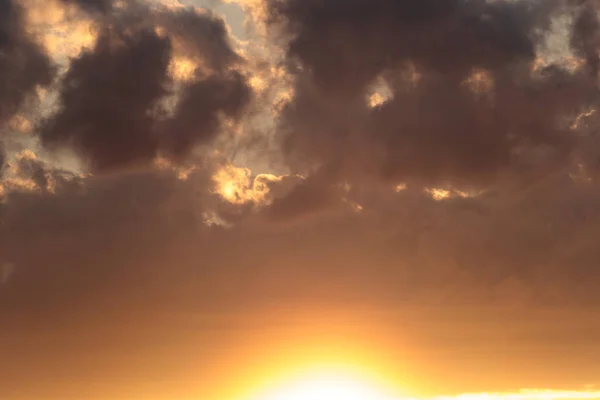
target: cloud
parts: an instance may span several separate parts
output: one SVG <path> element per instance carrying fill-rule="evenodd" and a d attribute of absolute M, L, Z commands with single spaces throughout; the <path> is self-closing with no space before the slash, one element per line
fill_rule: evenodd
<path fill-rule="evenodd" d="M 33 34 L 44 47 L 50 58 L 57 64 L 64 67 L 65 61 L 78 56 L 83 49 L 90 49 L 95 44 L 97 30 L 101 25 L 95 20 L 96 14 L 83 13 L 78 7 L 70 7 L 68 2 L 60 0 L 20 0 L 26 12 L 26 20 L 27 30 Z"/>
<path fill-rule="evenodd" d="M 288 54 L 310 70 L 315 81 L 321 86 L 345 92 L 360 90 L 386 69 L 396 67 L 403 62 L 410 61 L 425 69 L 438 72 L 458 81 L 463 80 L 473 67 L 496 70 L 514 62 L 533 59 L 535 52 L 533 37 L 535 28 L 544 28 L 547 6 L 542 7 L 542 3 L 502 2 L 489 3 L 478 1 L 469 2 L 428 0 L 423 2 L 410 1 L 399 3 L 384 1 L 364 2 L 360 0 L 344 3 L 333 0 L 321 2 L 317 1 L 292 1 L 269 1 L 272 20 L 283 24 L 290 38 Z M 344 12 L 338 12 L 341 6 Z M 342 71 L 341 65 L 347 66 Z"/>
<path fill-rule="evenodd" d="M 178 102 L 173 111 L 173 116 L 165 122 L 163 148 L 165 154 L 175 159 L 186 158 L 194 146 L 210 143 L 214 141 L 225 123 L 230 122 L 234 124 L 242 119 L 252 99 L 253 94 L 247 78 L 240 70 L 243 61 L 240 55 L 234 51 L 223 19 L 208 11 L 202 12 L 189 9 L 159 15 L 158 22 L 171 35 L 176 51 L 196 64 L 196 68 L 190 75 L 180 90 Z"/>
<path fill-rule="evenodd" d="M 585 60 L 592 76 L 597 76 L 599 63 L 597 50 L 600 37 L 600 24 L 597 13 L 596 5 L 591 1 L 581 1 L 575 18 L 571 41 L 572 46 L 577 53 Z"/>
<path fill-rule="evenodd" d="M 19 109 L 33 93 L 38 85 L 44 86 L 51 83 L 54 75 L 54 69 L 48 57 L 43 50 L 28 33 L 24 23 L 24 11 L 18 3 L 12 0 L 1 0 L 0 5 L 0 51 L 3 55 L 0 59 L 0 124 L 3 125 L 12 116 L 17 113 Z"/>
<path fill-rule="evenodd" d="M 252 176 L 252 172 L 246 168 L 239 168 L 230 164 L 226 164 L 218 169 L 212 177 L 215 187 L 214 191 L 226 201 L 233 204 L 240 204 L 253 203 L 259 206 L 268 205 L 272 200 L 272 188 L 289 177 L 280 177 L 269 174 L 260 174 L 256 176 Z"/>
<path fill-rule="evenodd" d="M 154 126 L 153 111 L 157 112 L 158 100 L 167 93 L 167 70 L 169 63 L 171 47 L 168 40 L 147 29 L 128 34 L 117 28 L 113 29 L 107 28 L 99 37 L 93 50 L 84 52 L 80 57 L 72 61 L 70 68 L 63 79 L 60 93 L 61 109 L 45 123 L 41 133 L 42 142 L 49 147 L 71 145 L 83 155 L 93 169 L 101 170 L 130 166 L 137 163 L 147 163 L 157 156 L 159 138 Z"/>
<path fill-rule="evenodd" d="M 214 75 L 207 78 L 200 78 L 183 89 L 180 100 L 173 117 L 167 124 L 167 132 L 164 137 L 164 149 L 166 153 L 177 159 L 188 155 L 193 146 L 199 144 L 210 143 L 216 136 L 222 123 L 222 118 L 228 118 L 234 122 L 242 116 L 243 112 L 251 97 L 251 91 L 244 77 L 238 72 L 227 72 L 224 76 Z"/>
<path fill-rule="evenodd" d="M 112 9 L 114 4 L 114 0 L 60 0 L 65 3 L 70 4 L 75 4 L 85 10 L 89 12 L 105 14 L 109 13 Z"/>
<path fill-rule="evenodd" d="M 228 29 L 224 20 L 209 10 L 198 10 L 190 8 L 185 8 L 160 13 L 157 17 L 157 22 L 173 39 L 174 45 L 182 54 L 195 60 L 211 71 L 224 72 L 232 66 L 241 62 L 241 57 L 232 49 Z"/>
<path fill-rule="evenodd" d="M 212 160 L 209 155 L 225 124 L 242 122 L 253 99 L 245 58 L 231 45 L 225 24 L 216 14 L 190 9 L 136 9 L 98 17 L 98 42 L 69 61 L 59 82 L 59 110 L 27 134 L 42 139 L 38 157 L 26 151 L 8 154 L 3 179 L 3 237 L 10 259 L 38 272 L 42 258 L 28 254 L 20 243 L 26 239 L 55 265 L 64 265 L 64 284 L 75 291 L 78 261 L 67 261 L 69 243 L 82 243 L 82 260 L 92 259 L 120 240 L 139 251 L 136 256 L 153 261 L 156 252 L 186 251 L 200 264 L 209 253 L 216 269 L 223 256 L 193 247 L 199 242 L 222 250 L 232 243 L 236 253 L 251 257 L 264 250 L 265 274 L 286 278 L 267 266 L 287 262 L 285 249 L 303 260 L 290 268 L 299 273 L 307 263 L 341 276 L 343 262 L 328 263 L 349 247 L 353 251 L 340 257 L 359 275 L 363 264 L 396 265 L 395 273 L 404 277 L 397 286 L 390 284 L 384 271 L 374 270 L 363 293 L 375 293 L 374 286 L 389 284 L 387 296 L 419 296 L 404 287 L 414 285 L 427 294 L 440 284 L 439 299 L 489 296 L 500 303 L 513 297 L 523 302 L 597 302 L 588 277 L 598 254 L 592 243 L 598 227 L 594 182 L 594 153 L 588 133 L 596 123 L 593 112 L 597 89 L 590 67 L 571 71 L 554 64 L 539 69 L 537 48 L 552 16 L 566 11 L 536 2 L 362 2 L 355 0 L 340 6 L 337 2 L 288 1 L 268 3 L 273 30 L 287 37 L 285 77 L 294 80 L 288 103 L 282 109 L 274 135 L 282 145 L 286 172 L 276 175 Z M 74 149 L 97 175 L 89 177 L 53 166 L 54 149 Z M 168 72 L 177 56 L 190 61 L 191 69 L 187 80 L 176 81 Z M 567 34 L 592 40 L 595 30 L 576 22 Z M 145 238 L 156 247 L 145 254 L 134 233 L 141 229 L 156 230 Z M 18 278 L 21 286 L 38 280 L 35 271 Z M 113 235 L 108 239 L 95 238 L 93 229 L 98 226 Z M 367 101 L 373 92 L 382 93 L 388 89 L 374 106 Z M 165 233 L 175 231 L 185 225 L 183 237 L 169 238 Z M 593 45 L 577 47 L 574 39 L 573 50 L 592 54 Z M 197 145 L 207 148 L 200 160 L 192 158 Z M 128 263 L 116 250 L 102 256 Z M 568 10 L 585 14 L 592 3 Z M 319 237 L 307 251 L 300 243 Z M 339 296 L 350 296 L 354 289 L 342 288 Z M 177 97 L 171 108 L 163 102 L 170 96 Z M 204 227 L 208 220 L 222 222 L 221 226 Z M 58 287 L 48 288 L 48 298 L 58 293 Z M 564 298 L 550 293 L 555 284 Z M 281 248 L 268 243 L 276 235 Z M 163 159 L 163 170 L 152 168 Z"/>
<path fill-rule="evenodd" d="M 538 57 L 537 50 L 550 27 L 550 22 L 562 8 L 552 8 L 552 2 L 415 1 L 401 2 L 377 1 L 268 1 L 272 29 L 283 36 L 288 68 L 295 80 L 293 100 L 284 107 L 279 120 L 279 141 L 289 164 L 300 173 L 318 168 L 338 169 L 337 179 L 376 179 L 395 185 L 411 181 L 415 184 L 486 188 L 508 174 L 523 176 L 532 168 L 551 170 L 557 163 L 565 166 L 579 142 L 567 123 L 595 104 L 597 89 L 594 76 L 583 70 L 571 72 L 553 64 L 539 71 L 531 69 Z M 382 82 L 389 92 L 380 104 L 372 106 L 373 87 Z"/>
<path fill-rule="evenodd" d="M 580 274 L 585 274 L 595 254 L 584 234 L 574 234 L 579 229 L 595 232 L 596 216 L 592 204 L 597 192 L 588 184 L 594 154 L 582 154 L 588 128 L 594 123 L 593 104 L 597 91 L 588 69 L 569 71 L 555 65 L 536 68 L 536 49 L 551 16 L 563 9 L 536 3 L 427 2 L 401 4 L 374 1 L 361 13 L 361 1 L 345 2 L 345 13 L 333 13 L 335 2 L 268 2 L 273 30 L 287 34 L 285 76 L 294 82 L 288 101 L 281 109 L 274 135 L 285 157 L 284 174 L 265 174 L 211 159 L 210 152 L 226 125 L 243 121 L 254 96 L 244 59 L 231 45 L 224 22 L 214 13 L 191 9 L 131 8 L 99 20 L 97 43 L 71 60 L 59 82 L 58 111 L 40 124 L 41 159 L 26 152 L 12 156 L 3 181 L 5 218 L 14 218 L 16 198 L 34 209 L 56 203 L 97 202 L 104 195 L 100 186 L 118 198 L 122 180 L 144 178 L 151 196 L 184 197 L 190 221 L 222 221 L 233 237 L 243 231 L 314 229 L 321 224 L 349 224 L 353 233 L 364 228 L 396 248 L 381 251 L 386 262 L 404 265 L 416 281 L 430 279 L 439 272 L 439 264 L 448 264 L 475 279 L 489 280 L 487 289 L 499 294 L 528 289 L 527 279 L 555 281 L 563 266 L 579 257 Z M 60 148 L 74 149 L 98 176 L 88 177 L 53 166 L 50 160 Z M 190 61 L 190 72 L 185 80 L 177 80 L 169 71 L 177 57 Z M 32 210 L 5 224 L 13 229 L 30 224 L 14 222 L 37 213 Z M 191 155 L 197 146 L 206 147 L 199 160 Z M 542 250 L 545 245 L 557 246 L 552 258 Z M 92 224 L 93 215 L 78 215 L 86 221 L 81 230 Z M 569 190 L 564 199 L 550 183 Z M 377 104 L 368 103 L 373 92 L 381 94 Z M 342 234 L 339 242 L 361 247 Z M 530 213 L 535 200 L 547 205 Z M 453 41 L 470 40 L 468 50 Z M 525 249 L 521 237 L 537 243 Z M 585 179 L 573 180 L 575 166 Z M 572 273 L 573 284 L 581 284 L 579 275 Z M 106 217 L 104 223 L 116 222 L 119 217 Z M 433 24 L 435 28 L 423 37 L 425 28 Z M 170 95 L 176 97 L 172 105 L 164 102 Z M 192 192 L 203 200 L 195 206 Z M 544 274 L 532 266 L 548 266 Z M 132 190 L 145 190 L 131 182 Z M 402 33 L 403 41 L 390 39 Z M 457 57 L 442 56 L 451 50 Z M 561 206 L 575 210 L 561 213 Z"/>
<path fill-rule="evenodd" d="M 1 141 L 0 143 L 0 179 L 2 178 L 5 166 L 6 160 L 6 153 L 4 145 Z"/>
<path fill-rule="evenodd" d="M 317 178 L 312 177 L 307 180 L 301 180 L 294 185 L 293 183 L 285 195 L 275 199 L 272 204 L 265 212 L 267 218 L 273 221 L 282 222 L 305 220 L 308 216 L 334 211 L 342 207 L 342 194 L 340 188 L 331 188 L 322 186 Z"/>
<path fill-rule="evenodd" d="M 79 152 L 92 170 L 104 172 L 148 164 L 161 154 L 180 160 L 189 155 L 195 146 L 211 142 L 217 134 L 224 118 L 234 121 L 240 118 L 251 97 L 251 91 L 244 76 L 232 68 L 240 59 L 229 45 L 223 21 L 208 13 L 201 14 L 191 10 L 154 14 L 149 10 L 136 10 L 133 27 L 129 25 L 132 21 L 116 19 L 101 32 L 93 49 L 86 51 L 72 61 L 61 82 L 60 95 L 60 110 L 43 123 L 40 136 L 43 144 L 49 149 L 72 148 Z M 183 48 L 184 54 L 206 64 L 208 70 L 197 68 L 193 77 L 180 88 L 178 99 L 172 110 L 165 110 L 163 100 L 175 90 L 169 72 L 173 54 L 173 42 Z M 157 34 L 157 26 L 164 27 L 170 35 Z"/>

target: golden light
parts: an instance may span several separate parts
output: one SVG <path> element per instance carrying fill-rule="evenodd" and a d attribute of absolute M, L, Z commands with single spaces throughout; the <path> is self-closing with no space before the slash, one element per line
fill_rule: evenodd
<path fill-rule="evenodd" d="M 441 201 L 446 199 L 459 197 L 462 198 L 472 198 L 481 195 L 484 191 L 466 191 L 455 189 L 433 188 L 427 188 L 423 191 L 429 195 L 436 201 Z"/>
<path fill-rule="evenodd" d="M 374 383 L 355 375 L 345 373 L 321 372 L 306 375 L 294 381 L 288 382 L 273 390 L 263 394 L 250 400 L 364 400 L 393 400 L 392 397 Z"/>
<path fill-rule="evenodd" d="M 278 182 L 283 178 L 269 174 L 260 174 L 253 176 L 251 171 L 247 168 L 239 168 L 229 164 L 218 169 L 212 178 L 215 185 L 214 192 L 230 203 L 240 205 L 250 203 L 257 205 L 263 205 L 269 202 L 268 196 L 270 192 L 269 183 Z"/>
<path fill-rule="evenodd" d="M 172 60 L 169 66 L 169 72 L 172 78 L 176 80 L 187 82 L 193 80 L 195 76 L 196 70 L 198 67 L 197 63 L 193 60 L 189 58 L 181 56 L 175 56 Z"/>

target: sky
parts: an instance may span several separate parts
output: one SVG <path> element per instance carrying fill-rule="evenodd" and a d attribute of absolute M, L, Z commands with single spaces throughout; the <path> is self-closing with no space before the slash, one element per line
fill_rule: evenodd
<path fill-rule="evenodd" d="M 413 399 L 480 399 L 474 394 L 489 393 L 488 399 L 600 399 L 600 251 L 597 246 L 600 224 L 598 81 L 600 38 L 599 1 L 587 0 L 0 0 L 0 400 L 250 400 L 252 390 L 312 367 L 348 368 L 379 376 Z"/>

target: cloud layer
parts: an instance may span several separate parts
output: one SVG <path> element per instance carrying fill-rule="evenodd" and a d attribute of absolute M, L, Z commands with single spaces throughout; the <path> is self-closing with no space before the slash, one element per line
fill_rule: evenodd
<path fill-rule="evenodd" d="M 396 358 L 406 357 L 419 371 L 435 374 L 441 389 L 459 378 L 443 373 L 459 358 L 465 386 L 499 350 L 510 353 L 481 384 L 530 386 L 538 370 L 569 385 L 588 383 L 599 374 L 595 341 L 600 328 L 591 315 L 599 306 L 597 237 L 600 230 L 597 123 L 599 10 L 597 1 L 475 0 L 288 0 L 240 1 L 257 29 L 244 40 L 232 36 L 223 17 L 209 10 L 157 2 L 53 0 L 52 5 L 65 13 L 64 25 L 88 19 L 93 43 L 66 56 L 51 51 L 36 28 L 30 0 L 0 0 L 0 266 L 0 327 L 0 354 L 9 354 L 9 367 L 0 366 L 0 383 L 16 399 L 40 395 L 34 389 L 19 392 L 28 381 L 40 379 L 39 387 L 61 396 L 70 371 L 60 366 L 56 383 L 43 381 L 45 367 L 33 361 L 40 351 L 63 366 L 101 364 L 101 371 L 145 371 L 154 377 L 134 376 L 130 380 L 160 386 L 158 375 L 171 376 L 192 370 L 197 357 L 226 347 L 243 336 L 279 310 L 278 324 L 292 323 L 301 309 L 318 320 L 351 308 L 352 319 L 374 318 L 360 328 L 406 336 L 407 343 L 390 345 Z M 130 359 L 121 370 L 116 354 L 82 356 L 97 340 L 106 346 L 114 339 L 123 355 L 145 354 L 169 361 L 154 372 L 144 370 L 143 361 Z M 206 339 L 207 347 L 185 357 L 196 335 Z M 165 336 L 176 350 L 161 352 L 153 346 Z M 85 368 L 75 373 L 80 381 L 93 382 L 94 371 Z M 222 315 L 225 334 L 214 333 L 213 315 Z M 531 372 L 508 376 L 524 358 Z M 48 350 L 35 332 L 47 333 L 53 349 Z M 564 343 L 572 343 L 578 356 L 570 358 Z M 85 388 L 76 385 L 80 397 L 91 398 Z M 68 351 L 70 338 L 83 338 Z M 558 318 L 567 318 L 572 329 L 566 329 Z"/>
<path fill-rule="evenodd" d="M 364 2 L 310 1 L 271 1 L 272 24 L 289 37 L 286 53 L 295 82 L 295 97 L 283 112 L 281 125 L 284 150 L 299 167 L 336 168 L 341 175 L 364 173 L 391 183 L 450 184 L 484 187 L 518 165 L 531 164 L 531 152 L 543 152 L 544 157 L 538 161 L 547 169 L 551 163 L 564 160 L 578 143 L 567 122 L 594 105 L 597 93 L 593 62 L 573 74 L 556 65 L 534 66 L 539 57 L 536 53 L 558 12 L 550 2 L 502 2 L 454 1 L 392 2 L 382 0 L 369 3 L 366 9 Z M 371 108 L 366 100 L 373 87 L 382 84 L 392 93 L 388 101 Z M 575 37 L 586 29 L 580 21 Z"/>

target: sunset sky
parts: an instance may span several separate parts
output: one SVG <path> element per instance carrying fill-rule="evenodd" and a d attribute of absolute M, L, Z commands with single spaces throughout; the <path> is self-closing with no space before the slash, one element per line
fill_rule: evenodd
<path fill-rule="evenodd" d="M 600 186 L 599 88 L 600 0 L 0 0 L 0 400 L 552 400 L 600 399 Z"/>

